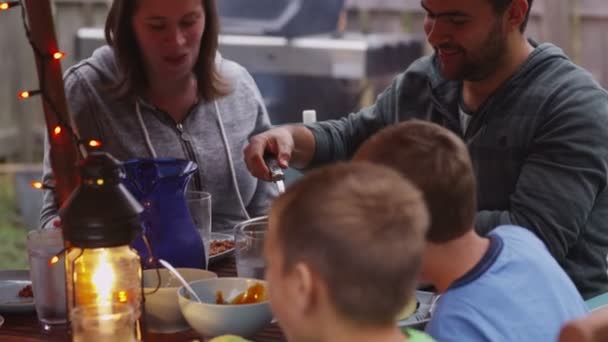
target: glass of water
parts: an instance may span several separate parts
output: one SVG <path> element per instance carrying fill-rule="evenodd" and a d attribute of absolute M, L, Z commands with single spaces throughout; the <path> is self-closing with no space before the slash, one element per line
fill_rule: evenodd
<path fill-rule="evenodd" d="M 264 240 L 266 234 L 268 221 L 266 216 L 245 221 L 239 224 L 235 228 L 235 253 L 237 273 L 238 277 L 264 279 L 265 271 L 265 263 L 263 253 Z"/>
<path fill-rule="evenodd" d="M 31 279 L 36 311 L 38 319 L 46 330 L 50 329 L 50 325 L 63 324 L 67 323 L 65 262 L 62 255 L 58 262 L 51 263 L 51 259 L 64 249 L 64 244 L 61 230 L 57 228 L 50 228 L 42 230 L 33 230 L 28 233 L 26 243 L 28 253 Z"/>
<path fill-rule="evenodd" d="M 211 193 L 199 191 L 187 191 L 185 195 L 187 204 L 195 226 L 202 239 L 205 251 L 205 268 L 208 268 L 209 262 L 209 256 L 211 238 L 212 222 L 212 198 Z"/>

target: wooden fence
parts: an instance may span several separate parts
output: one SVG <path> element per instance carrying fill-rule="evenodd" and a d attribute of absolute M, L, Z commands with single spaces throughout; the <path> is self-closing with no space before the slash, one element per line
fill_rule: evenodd
<path fill-rule="evenodd" d="M 31 89 L 37 86 L 34 61 L 31 50 L 25 39 L 19 9 L 0 13 L 0 116 L 0 160 L 27 162 L 39 162 L 41 158 L 43 129 L 43 115 L 38 97 L 24 102 L 17 100 L 15 95 L 22 89 Z M 535 0 L 528 35 L 538 41 L 550 41 L 560 46 L 577 62 L 589 70 L 604 86 L 608 87 L 608 7 L 607 0 Z M 419 0 L 346 0 L 349 17 L 349 29 L 371 32 L 398 32 L 403 31 L 422 34 L 422 21 L 425 15 L 421 9 Z M 55 0 L 55 18 L 57 35 L 60 45 L 68 54 L 63 63 L 64 70 L 75 62 L 74 57 L 75 32 L 79 27 L 103 25 L 110 0 Z"/>

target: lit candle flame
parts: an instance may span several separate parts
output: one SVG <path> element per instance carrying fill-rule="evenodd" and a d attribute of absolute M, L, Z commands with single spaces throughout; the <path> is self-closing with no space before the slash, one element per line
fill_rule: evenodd
<path fill-rule="evenodd" d="M 115 274 L 108 259 L 108 253 L 104 248 L 99 257 L 98 267 L 93 272 L 92 281 L 96 289 L 97 297 L 96 303 L 99 307 L 100 314 L 111 313 L 112 298 L 112 294 L 115 284 Z"/>

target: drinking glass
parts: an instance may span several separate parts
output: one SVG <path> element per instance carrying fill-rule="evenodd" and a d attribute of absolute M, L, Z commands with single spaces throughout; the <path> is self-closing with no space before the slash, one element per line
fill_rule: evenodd
<path fill-rule="evenodd" d="M 192 217 L 195 226 L 202 240 L 205 251 L 205 268 L 208 268 L 209 262 L 209 254 L 211 238 L 212 220 L 212 198 L 210 193 L 201 191 L 187 191 L 185 195 L 188 208 Z"/>
<path fill-rule="evenodd" d="M 61 229 L 57 228 L 48 228 L 41 230 L 33 230 L 28 233 L 26 243 L 27 248 L 35 307 L 38 319 L 46 330 L 50 329 L 50 325 L 63 324 L 67 323 L 67 316 L 65 264 L 63 253 L 57 256 L 61 257 L 52 263 L 51 260 L 64 249 L 64 243 Z"/>
<path fill-rule="evenodd" d="M 263 255 L 264 245 L 264 241 L 267 229 L 267 218 L 266 216 L 245 221 L 235 226 L 235 249 L 237 273 L 238 277 L 264 279 L 265 273 L 265 263 Z"/>

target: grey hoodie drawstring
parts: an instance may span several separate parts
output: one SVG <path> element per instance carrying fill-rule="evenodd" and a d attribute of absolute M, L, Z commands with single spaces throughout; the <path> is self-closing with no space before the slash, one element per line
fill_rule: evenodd
<path fill-rule="evenodd" d="M 140 104 L 138 99 L 136 99 L 135 104 L 135 108 L 139 124 L 141 129 L 144 136 L 145 143 L 148 150 L 154 159 L 157 159 L 157 154 L 153 146 L 147 129 L 144 123 L 140 108 Z"/>
<path fill-rule="evenodd" d="M 227 137 L 223 123 L 222 116 L 218 102 L 214 100 L 215 110 L 216 114 L 219 125 L 220 130 L 224 144 L 228 160 L 231 174 L 233 182 L 240 205 L 243 212 L 248 220 L 251 218 L 247 210 L 241 195 L 235 170 L 230 147 L 228 141 Z"/>

